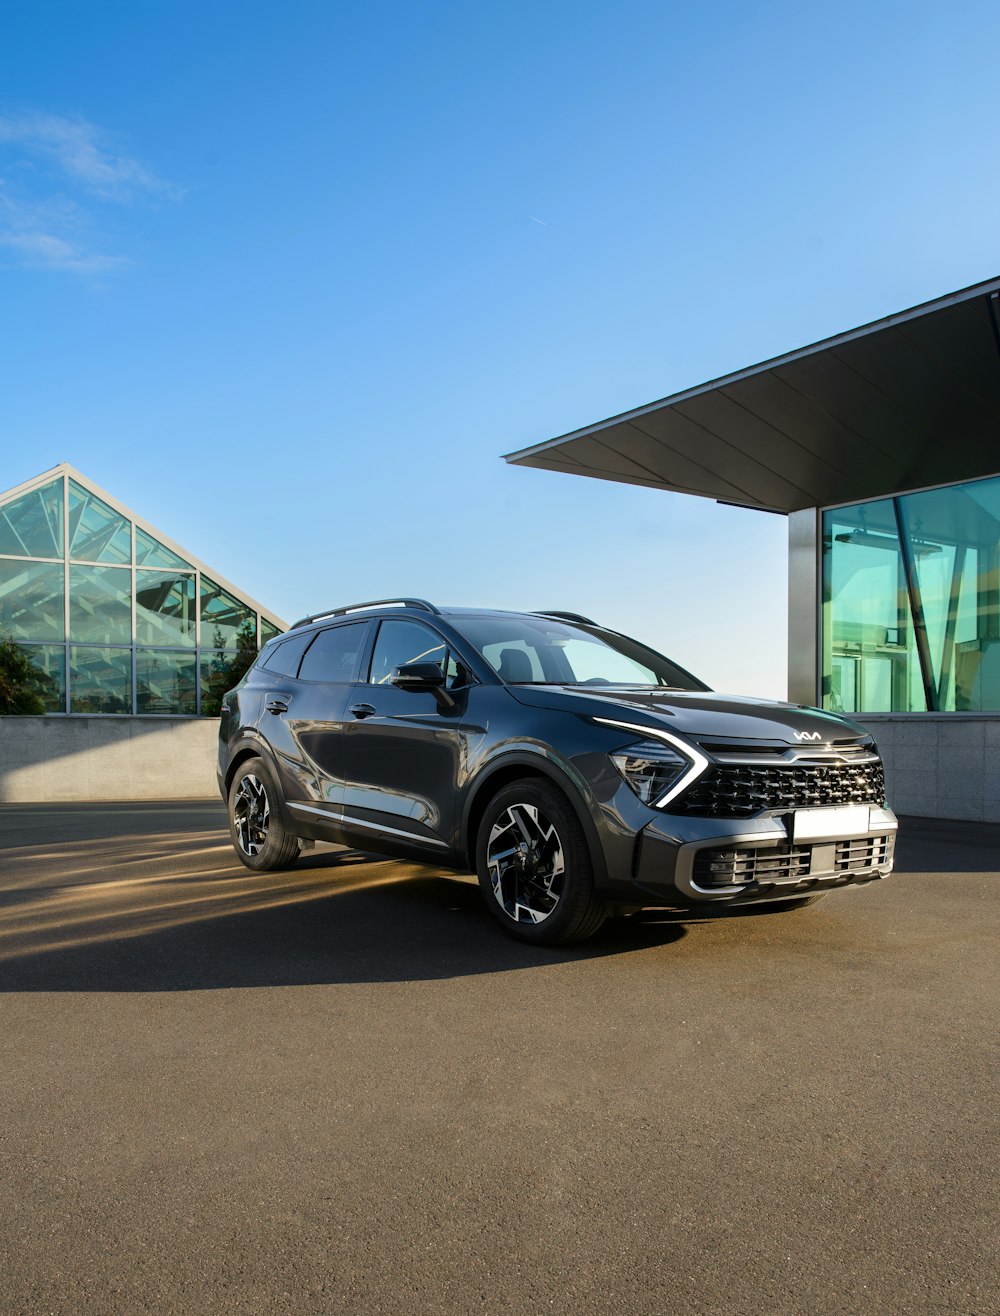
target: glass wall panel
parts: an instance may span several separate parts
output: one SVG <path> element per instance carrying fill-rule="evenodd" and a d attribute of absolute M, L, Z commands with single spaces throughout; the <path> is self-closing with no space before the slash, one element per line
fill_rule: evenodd
<path fill-rule="evenodd" d="M 39 692 L 45 702 L 45 711 L 52 713 L 65 713 L 66 677 L 66 653 L 64 645 L 48 645 L 22 644 L 21 651 L 28 656 L 39 675 Z"/>
<path fill-rule="evenodd" d="M 222 696 L 235 685 L 239 678 L 236 674 L 239 655 L 236 650 L 224 651 L 214 651 L 202 650 L 200 658 L 202 713 L 211 716 L 218 716 Z"/>
<path fill-rule="evenodd" d="M 203 574 L 201 580 L 201 610 L 202 646 L 218 649 L 236 647 L 242 628 L 244 639 L 252 628 L 254 645 L 256 645 L 256 614 L 244 604 Z"/>
<path fill-rule="evenodd" d="M 0 558 L 0 629 L 9 632 L 16 640 L 39 641 L 61 640 L 65 638 L 64 613 L 64 568 L 62 564 L 27 562 Z"/>
<path fill-rule="evenodd" d="M 72 713 L 132 713 L 131 687 L 132 663 L 131 650 L 102 647 L 86 647 L 71 645 L 70 650 L 70 705 Z"/>
<path fill-rule="evenodd" d="M 177 645 L 194 647 L 196 631 L 195 579 L 193 575 L 180 575 L 175 572 L 136 570 L 136 643 L 143 645 Z"/>
<path fill-rule="evenodd" d="M 136 565 L 182 570 L 193 570 L 192 565 L 137 526 L 135 534 Z"/>
<path fill-rule="evenodd" d="M 260 640 L 262 646 L 282 632 L 279 628 L 271 623 L 262 616 L 260 618 Z"/>
<path fill-rule="evenodd" d="M 136 649 L 136 712 L 140 714 L 194 714 L 196 710 L 196 693 L 197 671 L 195 654 L 168 650 Z"/>
<path fill-rule="evenodd" d="M 70 566 L 70 639 L 76 642 L 110 644 L 131 644 L 131 573 L 128 569 L 112 567 L 86 567 Z"/>
<path fill-rule="evenodd" d="M 69 483 L 69 519 L 70 557 L 75 560 L 126 564 L 131 562 L 131 523 L 104 502 L 71 479 Z"/>
<path fill-rule="evenodd" d="M 826 707 L 848 711 L 1000 711 L 1000 479 L 992 479 L 824 512 L 823 700 Z"/>
<path fill-rule="evenodd" d="M 911 618 L 903 559 L 891 500 L 876 502 L 824 514 L 824 644 L 823 703 L 826 708 L 846 712 L 864 711 L 919 710 L 925 706 Z"/>
<path fill-rule="evenodd" d="M 63 477 L 59 478 L 0 507 L 0 554 L 10 554 L 15 556 L 57 558 L 63 554 Z"/>

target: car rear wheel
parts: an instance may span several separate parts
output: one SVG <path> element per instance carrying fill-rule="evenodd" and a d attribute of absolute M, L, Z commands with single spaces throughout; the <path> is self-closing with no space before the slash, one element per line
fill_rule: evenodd
<path fill-rule="evenodd" d="M 252 758 L 241 764 L 230 787 L 228 802 L 228 815 L 233 846 L 241 863 L 256 871 L 269 871 L 292 867 L 299 854 L 299 839 L 285 829 L 277 806 L 277 790 L 272 775 L 262 759 Z"/>
<path fill-rule="evenodd" d="M 531 943 L 553 945 L 579 941 L 593 934 L 607 918 L 607 906 L 595 895 L 592 860 L 581 825 L 566 797 L 552 785 L 535 779 L 524 779 L 503 789 L 488 805 L 479 826 L 476 851 L 477 873 L 489 910 L 509 933 Z"/>

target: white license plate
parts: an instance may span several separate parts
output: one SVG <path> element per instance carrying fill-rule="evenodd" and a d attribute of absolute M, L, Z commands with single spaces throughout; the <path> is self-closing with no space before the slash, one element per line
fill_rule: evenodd
<path fill-rule="evenodd" d="M 870 810 L 868 805 L 850 805 L 798 810 L 793 815 L 793 843 L 831 840 L 866 835 L 870 830 Z"/>

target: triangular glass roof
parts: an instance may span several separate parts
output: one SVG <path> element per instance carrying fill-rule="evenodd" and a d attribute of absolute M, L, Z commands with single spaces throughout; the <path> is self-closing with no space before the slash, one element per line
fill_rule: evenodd
<path fill-rule="evenodd" d="M 255 612 L 260 615 L 261 640 L 287 628 L 287 623 L 230 583 L 65 462 L 51 470 L 0 495 L 0 557 L 53 560 L 68 557 L 71 562 L 128 567 L 134 563 L 138 573 L 201 572 L 205 604 L 206 642 L 210 644 L 208 627 L 220 626 L 228 643 L 234 643 L 237 630 Z"/>

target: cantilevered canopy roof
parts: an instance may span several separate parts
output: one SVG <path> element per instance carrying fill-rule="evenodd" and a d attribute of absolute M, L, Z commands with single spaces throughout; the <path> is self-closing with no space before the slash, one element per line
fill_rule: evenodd
<path fill-rule="evenodd" d="M 659 488 L 777 512 L 856 501 L 929 486 L 977 478 L 1000 472 L 1000 277 L 507 456 L 509 463 Z"/>

